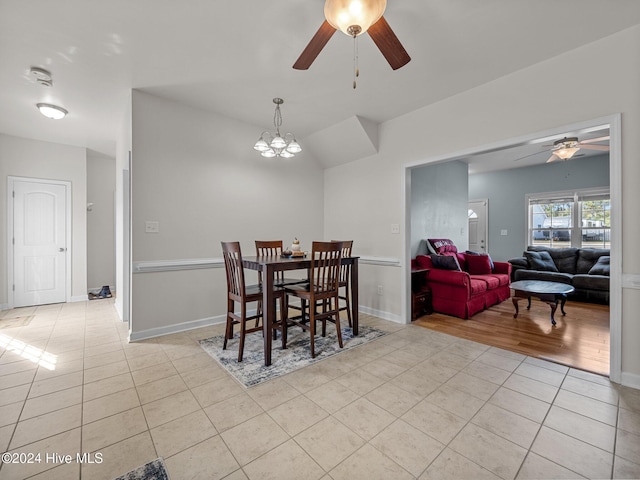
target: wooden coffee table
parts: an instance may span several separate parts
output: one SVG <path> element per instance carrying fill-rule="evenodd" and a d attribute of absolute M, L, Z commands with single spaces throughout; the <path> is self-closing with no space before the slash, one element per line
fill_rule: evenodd
<path fill-rule="evenodd" d="M 527 310 L 531 308 L 531 297 L 534 296 L 551 306 L 551 324 L 555 326 L 556 322 L 554 318 L 554 314 L 559 303 L 561 309 L 562 315 L 566 315 L 564 308 L 568 294 L 573 292 L 575 288 L 568 284 L 536 280 L 522 280 L 511 283 L 510 288 L 514 289 L 514 296 L 511 298 L 515 308 L 514 318 L 517 318 L 519 310 L 518 303 L 520 299 L 525 298 L 528 300 Z"/>

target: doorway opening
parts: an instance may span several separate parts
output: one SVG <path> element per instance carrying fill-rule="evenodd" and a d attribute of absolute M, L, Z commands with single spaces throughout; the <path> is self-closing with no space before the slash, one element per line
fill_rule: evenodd
<path fill-rule="evenodd" d="M 404 317 L 408 324 L 410 317 L 410 269 L 412 254 L 417 250 L 412 243 L 415 239 L 415 233 L 411 232 L 412 222 L 412 189 L 416 187 L 412 183 L 412 174 L 414 170 L 432 164 L 438 164 L 453 161 L 463 161 L 475 155 L 481 155 L 493 152 L 503 152 L 516 147 L 535 144 L 539 146 L 566 132 L 584 132 L 608 129 L 610 137 L 609 168 L 609 184 L 611 192 L 610 292 L 609 323 L 610 352 L 609 357 L 609 376 L 612 381 L 621 383 L 621 346 L 622 264 L 622 245 L 620 220 L 621 214 L 621 120 L 620 114 L 561 127 L 479 147 L 427 159 L 404 166 L 403 189 L 405 194 L 404 211 L 406 230 L 404 246 L 403 279 L 404 283 L 403 296 Z M 505 240 L 501 235 L 503 230 L 499 224 L 488 225 L 499 233 L 492 232 L 489 236 L 493 249 L 497 251 L 501 247 L 500 243 Z M 520 248 L 527 249 L 524 241 Z M 462 322 L 473 322 L 473 318 Z M 523 233 L 525 228 L 523 223 Z"/>

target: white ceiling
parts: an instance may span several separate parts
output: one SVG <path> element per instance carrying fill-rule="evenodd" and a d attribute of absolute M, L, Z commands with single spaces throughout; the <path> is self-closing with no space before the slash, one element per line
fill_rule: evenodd
<path fill-rule="evenodd" d="M 380 123 L 640 23 L 640 0 L 389 0 L 385 17 L 412 58 L 408 65 L 393 72 L 368 36 L 359 37 L 359 88 L 352 89 L 353 47 L 350 37 L 337 32 L 307 72 L 290 68 L 323 20 L 323 0 L 63 0 L 0 0 L 0 97 L 4 109 L 0 121 L 0 133 L 80 146 L 108 155 L 115 155 L 115 137 L 130 89 L 134 88 L 256 125 L 256 138 L 262 129 L 272 129 L 273 97 L 283 97 L 283 130 L 293 131 L 304 148 L 304 139 L 355 117 L 367 122 Z M 47 120 L 34 108 L 37 101 L 58 104 L 71 112 L 63 121 Z M 36 84 L 29 75 L 31 65 L 52 71 L 54 84 L 50 89 Z"/>

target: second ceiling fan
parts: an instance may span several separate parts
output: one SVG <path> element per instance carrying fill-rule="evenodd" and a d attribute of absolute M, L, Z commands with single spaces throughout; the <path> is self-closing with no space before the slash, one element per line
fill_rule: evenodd
<path fill-rule="evenodd" d="M 303 70 L 308 69 L 337 29 L 341 31 L 354 38 L 367 32 L 390 65 L 393 70 L 400 68 L 408 63 L 411 59 L 383 16 L 386 6 L 386 0 L 326 0 L 324 10 L 326 20 L 322 24 L 293 66 L 294 69 Z"/>

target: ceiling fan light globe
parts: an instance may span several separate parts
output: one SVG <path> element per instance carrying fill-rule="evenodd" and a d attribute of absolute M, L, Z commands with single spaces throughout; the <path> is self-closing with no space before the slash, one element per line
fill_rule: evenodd
<path fill-rule="evenodd" d="M 563 160 L 566 160 L 572 158 L 575 154 L 576 152 L 580 150 L 580 148 L 578 147 L 563 147 L 553 152 L 556 156 Z"/>
<path fill-rule="evenodd" d="M 386 6 L 386 0 L 326 0 L 324 10 L 325 16 L 328 22 L 335 28 L 350 36 L 354 36 L 354 29 L 349 27 L 357 26 L 361 28 L 356 35 L 360 35 L 368 30 L 370 26 L 376 23 L 384 13 Z"/>

